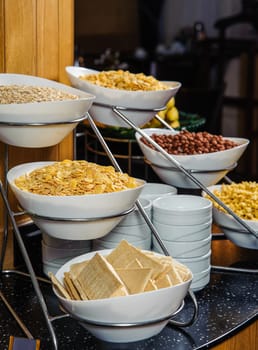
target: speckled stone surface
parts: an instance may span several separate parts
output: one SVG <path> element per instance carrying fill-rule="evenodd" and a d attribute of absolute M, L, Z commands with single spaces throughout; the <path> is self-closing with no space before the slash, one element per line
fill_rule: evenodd
<path fill-rule="evenodd" d="M 158 349 L 166 350 L 170 349 L 183 350 L 208 348 L 229 336 L 251 322 L 258 318 L 258 274 L 253 274 L 223 271 L 212 269 L 210 283 L 202 290 L 195 293 L 199 307 L 199 315 L 196 322 L 192 326 L 179 329 L 168 326 L 157 336 L 144 341 L 125 344 L 106 343 L 95 339 L 74 320 L 70 318 L 61 319 L 52 323 L 54 327 L 58 341 L 59 349 L 64 350 L 86 350 L 104 349 L 108 350 L 119 349 L 154 350 Z M 41 339 L 41 350 L 49 350 L 54 349 L 40 308 L 29 278 L 13 274 L 3 274 L 0 281 L 0 288 L 10 303 L 25 323 L 34 337 Z M 23 333 L 1 301 L 0 306 L 0 349 L 7 349 L 10 335 L 25 337 Z M 50 285 L 44 282 L 39 283 L 51 315 L 60 314 L 57 301 Z M 192 317 L 193 305 L 190 298 L 186 298 L 185 307 L 177 317 L 177 320 L 184 321 Z"/>

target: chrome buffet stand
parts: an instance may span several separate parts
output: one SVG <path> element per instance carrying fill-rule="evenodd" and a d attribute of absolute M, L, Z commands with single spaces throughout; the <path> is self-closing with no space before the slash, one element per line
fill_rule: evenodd
<path fill-rule="evenodd" d="M 50 283 L 48 279 L 41 278 L 36 276 L 27 251 L 21 236 L 19 228 L 16 222 L 16 216 L 27 214 L 31 215 L 30 213 L 22 212 L 15 213 L 11 208 L 8 199 L 8 186 L 6 176 L 9 168 L 8 161 L 8 145 L 5 143 L 5 150 L 4 173 L 5 174 L 4 185 L 0 180 L 0 193 L 3 200 L 5 211 L 4 233 L 0 258 L 0 273 L 8 275 L 13 274 L 18 274 L 31 279 L 33 287 L 37 297 L 49 331 L 54 349 L 58 350 L 58 342 L 53 325 L 53 322 L 65 317 L 74 317 L 68 314 L 63 308 L 61 308 L 65 313 L 58 316 L 50 316 L 47 306 L 39 285 L 39 281 Z M 29 273 L 16 270 L 4 270 L 3 268 L 7 245 L 8 237 L 9 219 L 11 224 L 20 250 Z M 184 304 L 174 313 L 161 320 L 155 320 L 155 322 L 142 322 L 130 324 L 117 323 L 101 324 L 97 324 L 88 320 L 77 320 L 80 322 L 92 324 L 104 327 L 131 327 L 147 325 L 165 320 L 169 320 L 168 324 L 179 327 L 187 327 L 194 323 L 198 316 L 198 305 L 194 293 L 189 289 L 189 294 L 192 300 L 194 307 L 193 314 L 190 320 L 185 322 L 179 322 L 172 319 L 183 308 Z M 106 152 L 109 158 L 116 170 L 121 172 L 120 168 L 93 120 L 88 112 L 84 117 L 80 118 L 80 122 L 88 117 L 91 126 Z M 32 334 L 22 320 L 8 301 L 4 294 L 0 290 L 0 298 L 3 302 L 28 339 L 34 339 Z M 141 203 L 137 200 L 136 205 L 156 238 L 161 248 L 165 255 L 170 255 L 159 236 L 157 231 L 142 207 Z M 25 126 L 39 127 L 51 124 L 51 123 L 9 123 L 1 122 L 0 125 Z M 52 123 L 54 124 L 74 123 L 79 119 L 67 122 Z M 55 220 L 70 221 L 74 221 L 74 219 L 65 218 L 61 219 L 60 218 Z M 79 221 L 87 221 L 96 220 L 91 218 L 83 219 L 83 218 Z M 126 215 L 132 210 L 120 214 L 119 216 Z M 51 220 L 52 218 L 47 218 Z"/>
<path fill-rule="evenodd" d="M 32 215 L 24 212 L 14 213 L 11 208 L 8 201 L 7 190 L 8 188 L 6 178 L 4 185 L 0 181 L 0 190 L 6 212 L 5 213 L 5 223 L 3 241 L 0 259 L 0 269 L 2 274 L 20 274 L 31 278 L 34 289 L 39 301 L 42 312 L 45 318 L 46 324 L 51 337 L 54 349 L 58 350 L 58 341 L 53 326 L 53 322 L 65 317 L 75 317 L 70 315 L 63 309 L 64 314 L 57 316 L 53 316 L 49 315 L 48 309 L 42 293 L 39 286 L 39 281 L 50 283 L 48 279 L 41 278 L 36 276 L 34 271 L 19 230 L 15 217 L 22 214 Z M 149 142 L 175 167 L 184 174 L 195 184 L 220 205 L 231 215 L 251 234 L 258 238 L 258 234 L 221 201 L 200 182 L 194 176 L 191 171 L 186 169 L 161 147 L 141 129 L 134 125 L 122 112 L 128 110 L 138 112 L 147 110 L 131 109 L 119 106 L 112 106 L 112 111 L 117 117 L 121 119 Z M 16 239 L 28 270 L 28 274 L 17 270 L 4 270 L 3 266 L 6 250 L 8 235 L 8 223 L 9 219 L 13 228 Z M 115 158 L 111 152 L 95 123 L 88 112 L 81 120 L 88 119 L 91 127 L 100 142 L 116 171 L 122 172 Z M 193 314 L 190 320 L 185 322 L 178 322 L 173 319 L 174 314 L 167 317 L 171 326 L 184 327 L 192 325 L 198 317 L 198 305 L 194 293 L 189 289 L 189 294 L 194 306 Z M 165 255 L 170 255 L 162 241 L 159 234 L 146 213 L 140 202 L 136 200 L 136 206 L 148 225 Z M 33 339 L 33 336 L 12 307 L 0 290 L 0 297 L 25 334 L 29 339 Z M 244 269 L 216 266 L 212 266 L 213 268 L 228 271 L 232 271 L 253 273 L 257 273 L 258 270 Z M 103 327 L 133 327 L 147 325 L 142 323 L 126 324 L 116 324 L 97 324 Z M 4 167 L 6 176 L 8 169 L 8 146 L 5 144 L 5 162 Z M 172 128 L 157 115 L 155 117 L 167 128 Z M 96 325 L 96 323 L 86 320 L 77 319 L 77 321 Z M 50 123 L 30 124 L 30 126 L 35 126 L 46 125 Z M 73 219 L 65 218 L 62 221 L 73 221 Z M 83 219 L 82 217 L 81 221 L 89 221 L 94 219 Z M 119 215 L 126 215 L 130 212 L 126 212 Z M 178 311 L 182 310 L 183 304 Z M 24 126 L 24 124 L 17 124 L 20 126 Z M 159 110 L 152 110 L 155 113 Z M 229 183 L 230 179 L 226 178 Z M 76 135 L 74 132 L 74 140 Z M 95 103 L 104 106 L 103 104 Z M 59 123 L 64 125 L 64 122 Z"/>

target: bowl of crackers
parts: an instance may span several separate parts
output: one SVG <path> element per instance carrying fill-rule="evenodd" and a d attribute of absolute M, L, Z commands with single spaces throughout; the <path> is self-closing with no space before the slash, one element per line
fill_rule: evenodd
<path fill-rule="evenodd" d="M 258 189 L 258 184 L 253 181 L 243 181 L 238 183 L 215 185 L 207 188 L 228 207 L 253 230 L 258 234 L 258 211 L 257 207 Z M 208 197 L 213 202 L 213 217 L 216 224 L 220 227 L 222 231 L 228 239 L 238 246 L 251 249 L 258 249 L 258 239 L 252 234 L 233 217 L 229 214 L 216 202 L 212 198 Z M 203 195 L 207 197 L 204 193 Z"/>
<path fill-rule="evenodd" d="M 35 148 L 52 146 L 57 144 L 63 140 L 82 120 L 86 119 L 86 114 L 91 106 L 95 97 L 90 94 L 61 83 L 38 77 L 20 74 L 8 74 L 4 73 L 0 75 L 1 84 L 0 89 L 0 141 L 13 146 Z"/>
<path fill-rule="evenodd" d="M 152 76 L 147 76 L 142 73 L 133 74 L 128 71 L 119 70 L 99 71 L 82 67 L 76 67 L 70 66 L 66 68 L 67 74 L 73 86 L 96 96 L 94 103 L 89 111 L 93 119 L 98 122 L 107 125 L 119 127 L 130 128 L 130 126 L 124 121 L 113 111 L 112 107 L 119 107 L 120 111 L 133 123 L 137 126 L 142 126 L 152 119 L 158 110 L 165 108 L 166 104 L 177 92 L 181 86 L 181 83 L 169 81 L 165 82 L 160 82 Z"/>
<path fill-rule="evenodd" d="M 103 250 L 82 255 L 71 260 L 62 266 L 55 275 L 49 274 L 53 284 L 53 289 L 60 303 L 66 311 L 96 337 L 102 340 L 112 342 L 131 342 L 149 338 L 161 332 L 173 315 L 181 309 L 192 280 L 192 274 L 189 269 L 172 258 L 149 251 L 142 250 L 131 245 L 126 240 L 122 240 L 113 250 Z"/>
<path fill-rule="evenodd" d="M 44 232 L 56 238 L 82 240 L 99 238 L 111 231 L 128 213 L 134 210 L 134 206 L 146 181 L 131 177 L 125 173 L 116 172 L 112 166 L 103 166 L 85 161 L 64 160 L 59 162 L 36 162 L 21 164 L 10 169 L 7 174 L 7 181 L 22 208 Z"/>

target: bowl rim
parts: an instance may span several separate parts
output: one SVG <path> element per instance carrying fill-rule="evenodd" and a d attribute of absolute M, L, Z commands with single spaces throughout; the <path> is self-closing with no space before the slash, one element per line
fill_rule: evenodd
<path fill-rule="evenodd" d="M 182 214 L 186 215 L 185 214 L 186 209 L 189 214 L 193 213 L 197 214 L 210 209 L 211 207 L 212 209 L 212 203 L 210 200 L 200 196 L 190 195 L 184 194 L 172 195 L 165 195 L 167 196 L 156 198 L 152 203 L 153 211 L 157 210 L 158 212 L 163 214 L 166 215 L 169 213 L 175 213 L 175 211 L 177 215 L 182 215 Z M 170 208 L 159 206 L 161 205 L 158 204 L 163 202 L 167 199 L 173 197 L 172 199 L 177 200 L 181 198 L 184 200 L 184 199 L 191 198 L 194 200 L 196 199 L 203 202 L 205 205 L 200 208 L 201 207 L 195 208 L 183 208 L 185 207 L 179 208 Z"/>

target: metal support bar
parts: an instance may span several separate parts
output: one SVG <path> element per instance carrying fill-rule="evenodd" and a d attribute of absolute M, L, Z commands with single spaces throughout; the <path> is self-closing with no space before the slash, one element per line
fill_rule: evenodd
<path fill-rule="evenodd" d="M 112 109 L 119 117 L 137 132 L 149 142 L 168 160 L 191 180 L 201 189 L 207 194 L 231 215 L 251 234 L 256 238 L 258 238 L 258 233 L 254 230 L 244 221 L 237 215 L 216 196 L 205 186 L 196 178 L 192 175 L 190 171 L 184 168 L 173 156 L 168 153 L 159 145 L 148 135 L 141 129 L 137 127 L 123 115 L 119 109 L 119 107 L 113 106 Z"/>
<path fill-rule="evenodd" d="M 155 227 L 149 218 L 139 200 L 137 200 L 136 205 L 144 219 L 154 235 L 163 252 L 165 256 L 170 256 L 169 252 L 168 251 L 158 233 Z M 122 171 L 113 155 L 109 149 L 104 139 L 98 129 L 96 125 L 90 115 L 88 115 L 88 120 L 90 124 L 91 127 L 95 133 L 99 140 L 102 146 L 105 150 L 110 160 L 114 167 L 117 171 L 122 172 Z M 171 320 L 170 323 L 171 324 L 182 327 L 190 326 L 189 325 L 194 323 L 198 316 L 198 306 L 197 301 L 194 294 L 191 290 L 189 290 L 189 294 L 193 302 L 194 306 L 194 312 L 192 318 L 187 322 L 178 322 Z"/>
<path fill-rule="evenodd" d="M 8 214 L 13 227 L 15 236 L 17 241 L 23 257 L 31 278 L 32 283 L 37 296 L 44 316 L 52 339 L 55 350 L 59 349 L 58 348 L 56 336 L 50 320 L 46 304 L 40 289 L 36 276 L 31 263 L 29 257 L 22 239 L 17 225 L 15 219 L 14 215 L 9 205 L 9 203 L 1 182 L 0 183 L 0 190 L 4 203 L 6 210 Z"/>

